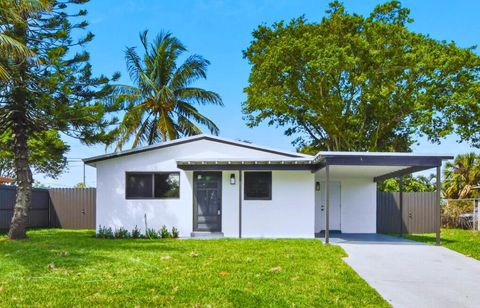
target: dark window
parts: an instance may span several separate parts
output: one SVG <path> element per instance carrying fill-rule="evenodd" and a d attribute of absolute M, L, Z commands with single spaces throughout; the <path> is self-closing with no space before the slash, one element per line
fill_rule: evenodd
<path fill-rule="evenodd" d="M 179 187 L 180 177 L 178 172 L 174 172 L 170 173 L 158 173 L 154 175 L 154 179 L 155 187 L 154 191 L 155 195 L 155 198 L 179 198 Z"/>
<path fill-rule="evenodd" d="M 155 173 L 137 172 L 139 173 L 131 172 L 126 173 L 126 199 L 156 199 L 179 198 L 180 178 L 179 172 L 167 172 Z"/>
<path fill-rule="evenodd" d="M 126 184 L 126 198 L 152 198 L 153 194 L 152 175 L 144 173 L 128 173 L 126 179 L 127 183 Z"/>
<path fill-rule="evenodd" d="M 244 198 L 246 200 L 272 200 L 272 172 L 245 172 Z"/>

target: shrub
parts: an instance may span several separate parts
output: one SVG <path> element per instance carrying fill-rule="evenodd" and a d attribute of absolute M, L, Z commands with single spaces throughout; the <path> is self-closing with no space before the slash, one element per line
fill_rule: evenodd
<path fill-rule="evenodd" d="M 141 233 L 141 231 L 136 225 L 135 227 L 131 232 L 131 237 L 135 239 L 140 238 L 142 238 L 143 237 Z"/>
<path fill-rule="evenodd" d="M 474 205 L 472 200 L 463 200 L 459 199 L 457 200 L 448 200 L 448 203 L 442 207 L 442 226 L 448 228 L 455 228 L 472 229 L 472 217 L 462 217 L 462 215 L 467 214 L 472 214 Z"/>
<path fill-rule="evenodd" d="M 128 230 L 122 227 L 118 228 L 120 229 L 115 229 L 115 230 L 114 234 L 115 238 L 121 239 L 125 239 L 130 238 L 130 234 Z"/>
<path fill-rule="evenodd" d="M 97 233 L 97 237 L 100 238 L 114 238 L 114 234 L 112 230 L 112 228 L 108 227 L 110 228 L 103 227 L 100 225 Z"/>
<path fill-rule="evenodd" d="M 171 238 L 172 236 L 169 231 L 165 225 L 163 225 L 159 232 L 159 236 L 162 238 Z"/>
<path fill-rule="evenodd" d="M 158 236 L 157 232 L 153 229 L 150 229 L 150 228 L 146 230 L 145 234 L 146 238 L 153 239 L 157 239 L 158 237 Z"/>
<path fill-rule="evenodd" d="M 179 232 L 177 228 L 173 227 L 171 233 L 172 238 L 178 238 L 179 236 Z"/>

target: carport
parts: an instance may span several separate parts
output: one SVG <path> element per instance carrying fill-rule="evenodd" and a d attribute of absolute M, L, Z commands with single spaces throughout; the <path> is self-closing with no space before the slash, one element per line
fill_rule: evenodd
<path fill-rule="evenodd" d="M 440 209 L 441 177 L 441 167 L 444 160 L 454 159 L 450 155 L 399 153 L 359 152 L 320 152 L 315 156 L 314 161 L 317 167 L 314 171 L 324 178 L 326 187 L 325 214 L 325 227 L 324 231 L 325 243 L 330 243 L 330 207 L 331 203 L 330 188 L 332 177 L 341 175 L 344 176 L 354 176 L 357 174 L 370 177 L 374 183 L 378 183 L 390 178 L 399 178 L 400 182 L 400 196 L 402 195 L 402 178 L 406 175 L 434 168 L 436 169 L 436 198 L 435 219 L 436 241 L 438 245 L 440 241 L 441 213 Z M 400 207 L 402 207 L 403 200 L 401 196 L 400 199 Z"/>

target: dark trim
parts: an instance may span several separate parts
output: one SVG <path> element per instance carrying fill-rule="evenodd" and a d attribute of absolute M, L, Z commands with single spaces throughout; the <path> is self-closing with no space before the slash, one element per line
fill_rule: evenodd
<path fill-rule="evenodd" d="M 232 145 L 240 147 L 247 148 L 269 153 L 276 154 L 288 157 L 297 158 L 305 158 L 301 155 L 296 155 L 285 152 L 267 149 L 259 147 L 252 145 L 235 143 L 230 141 L 222 140 L 207 136 L 201 136 L 203 137 L 194 138 L 186 140 L 180 140 L 176 142 L 167 144 L 160 144 L 137 149 L 128 150 L 123 152 L 107 154 L 105 155 L 89 158 L 83 159 L 83 163 L 89 164 L 94 163 L 100 161 L 111 159 L 124 156 L 136 154 L 168 147 L 184 144 L 201 140 L 207 140 L 224 144 Z"/>
<path fill-rule="evenodd" d="M 176 200 L 180 199 L 181 187 L 181 176 L 179 171 L 160 171 L 156 172 L 140 171 L 126 171 L 125 174 L 125 186 L 124 184 L 125 190 L 124 195 L 126 200 Z M 127 179 L 128 175 L 132 175 L 133 174 L 145 174 L 152 175 L 152 197 L 128 197 L 127 194 Z M 153 175 L 160 174 L 171 174 L 174 173 L 178 174 L 179 178 L 179 196 L 177 197 L 155 197 L 155 176 Z"/>
<path fill-rule="evenodd" d="M 177 164 L 177 168 L 187 171 L 222 171 L 227 170 L 231 171 L 242 170 L 256 170 L 261 171 L 284 170 L 314 170 L 315 165 L 309 164 L 285 165 L 265 164 L 230 164 L 226 165 L 218 164 L 213 165 L 205 164 L 204 165 L 200 164 Z"/>
<path fill-rule="evenodd" d="M 399 170 L 375 177 L 374 177 L 373 181 L 378 183 L 390 178 L 393 178 L 402 176 L 421 171 L 430 169 L 435 167 L 437 166 L 424 166 L 418 167 L 420 166 L 415 166 L 413 167 L 409 167 Z"/>
<path fill-rule="evenodd" d="M 222 172 L 193 172 L 193 232 L 222 232 L 222 225 L 223 209 L 222 204 L 223 206 L 222 194 L 223 176 Z M 198 228 L 198 210 L 196 194 L 196 187 L 197 185 L 196 180 L 198 174 L 216 174 L 219 178 L 220 187 L 218 188 L 220 204 L 219 205 L 220 209 L 220 213 L 219 228 L 215 230 L 207 229 L 202 229 Z"/>
<path fill-rule="evenodd" d="M 272 199 L 272 189 L 273 175 L 271 171 L 267 172 L 251 171 L 249 172 L 244 172 L 245 183 L 243 186 L 243 190 L 244 200 L 249 201 L 271 201 Z M 246 174 L 252 174 L 254 173 L 269 173 L 270 175 L 269 192 L 269 196 L 264 198 L 252 197 L 247 197 L 245 192 L 246 184 Z"/>
<path fill-rule="evenodd" d="M 377 156 L 355 155 L 344 155 L 340 156 L 330 157 L 325 157 L 326 164 L 331 165 L 348 165 L 381 166 L 423 166 L 434 167 L 442 164 L 442 159 L 449 159 L 452 157 L 424 156 Z"/>

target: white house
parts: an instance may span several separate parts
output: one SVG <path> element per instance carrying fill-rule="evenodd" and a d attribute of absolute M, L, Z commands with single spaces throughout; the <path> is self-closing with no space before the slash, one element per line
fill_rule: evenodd
<path fill-rule="evenodd" d="M 206 135 L 200 135 L 140 148 L 88 158 L 83 161 L 97 169 L 97 203 L 96 224 L 107 227 L 132 229 L 136 226 L 144 230 L 146 222 L 149 228 L 158 229 L 165 224 L 168 228 L 176 227 L 182 236 L 212 235 L 230 237 L 311 238 L 324 231 L 328 240 L 329 232 L 336 231 L 346 233 L 376 233 L 376 183 L 384 179 L 436 167 L 439 173 L 442 160 L 452 158 L 444 155 L 423 155 L 408 153 L 334 152 L 321 152 L 314 156 L 277 150 L 242 142 Z"/>

